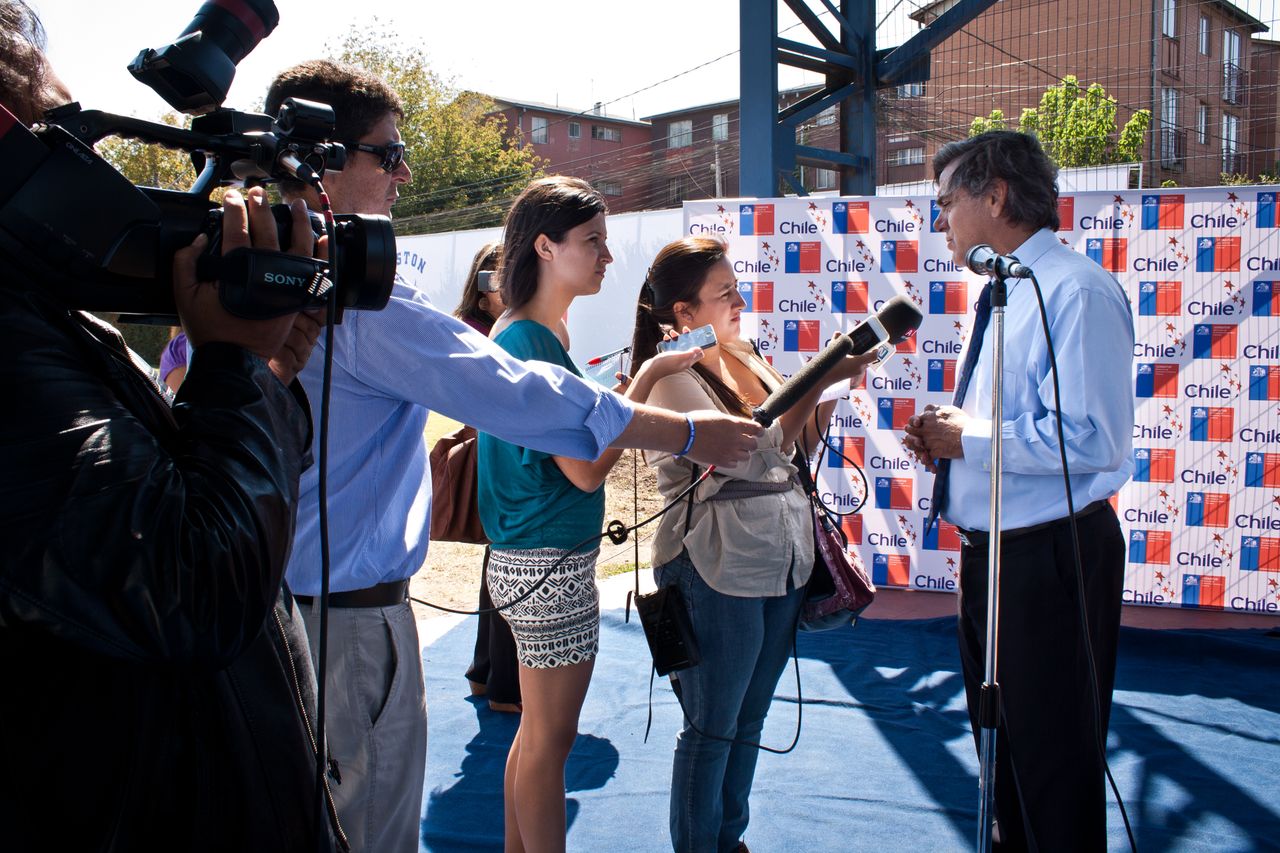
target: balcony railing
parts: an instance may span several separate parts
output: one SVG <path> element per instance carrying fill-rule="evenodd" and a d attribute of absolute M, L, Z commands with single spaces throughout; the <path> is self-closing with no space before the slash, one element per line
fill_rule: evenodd
<path fill-rule="evenodd" d="M 1223 62 L 1223 81 L 1222 98 L 1225 103 L 1238 104 L 1242 103 L 1244 94 L 1243 77 L 1243 72 L 1239 65 L 1233 62 Z"/>

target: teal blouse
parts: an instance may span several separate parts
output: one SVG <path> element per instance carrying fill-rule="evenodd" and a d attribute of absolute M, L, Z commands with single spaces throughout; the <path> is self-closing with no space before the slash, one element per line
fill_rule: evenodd
<path fill-rule="evenodd" d="M 565 477 L 549 454 L 512 444 L 482 432 L 478 439 L 478 500 L 483 526 L 495 549 L 569 548 L 602 531 L 605 498 L 603 486 L 591 492 L 581 491 Z M 517 358 L 558 364 L 580 376 L 580 372 L 551 330 L 533 320 L 521 320 L 513 323 L 494 338 L 495 343 Z M 589 552 L 594 546 L 582 549 Z"/>

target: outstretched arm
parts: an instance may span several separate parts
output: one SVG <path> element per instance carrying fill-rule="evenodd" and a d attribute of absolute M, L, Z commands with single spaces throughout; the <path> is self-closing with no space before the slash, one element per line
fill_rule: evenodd
<path fill-rule="evenodd" d="M 646 402 L 656 380 L 684 370 L 703 357 L 702 349 L 695 349 L 691 351 L 663 353 L 645 362 L 632 380 L 626 384 L 623 394 L 628 400 L 639 403 Z M 590 492 L 600 488 L 623 451 L 618 447 L 611 447 L 594 460 L 589 461 L 563 456 L 552 456 L 553 460 L 562 473 L 579 489 Z"/>

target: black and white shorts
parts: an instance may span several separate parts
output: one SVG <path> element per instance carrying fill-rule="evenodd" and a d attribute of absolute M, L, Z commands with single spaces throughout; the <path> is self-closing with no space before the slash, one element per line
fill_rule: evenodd
<path fill-rule="evenodd" d="M 510 608 L 499 612 L 509 623 L 516 642 L 519 664 L 531 668 L 553 668 L 586 662 L 597 655 L 599 644 L 599 595 L 595 578 L 595 567 L 599 553 L 598 549 L 571 554 L 530 597 Z M 487 572 L 488 586 L 494 606 L 502 607 L 522 595 L 566 554 L 562 548 L 491 550 Z"/>

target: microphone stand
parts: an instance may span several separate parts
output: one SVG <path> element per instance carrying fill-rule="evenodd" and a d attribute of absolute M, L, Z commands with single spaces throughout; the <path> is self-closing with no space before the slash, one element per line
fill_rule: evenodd
<path fill-rule="evenodd" d="M 991 274 L 992 392 L 991 412 L 992 432 L 990 455 L 990 510 L 989 521 L 987 610 L 984 681 L 980 689 L 978 720 L 980 728 L 979 758 L 980 762 L 980 795 L 977 846 L 978 853 L 989 853 L 992 848 L 992 829 L 994 818 L 994 793 L 996 750 L 996 735 L 1001 716 L 1001 706 L 998 670 L 999 579 L 1001 552 L 1003 409 L 1003 386 L 1004 314 L 1007 298 L 1005 275 L 994 270 Z"/>

